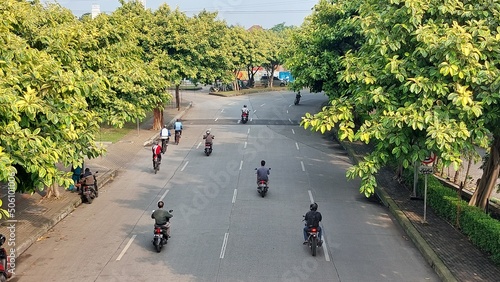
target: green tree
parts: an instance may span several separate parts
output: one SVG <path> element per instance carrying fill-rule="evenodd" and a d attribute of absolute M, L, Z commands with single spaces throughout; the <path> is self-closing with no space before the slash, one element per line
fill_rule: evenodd
<path fill-rule="evenodd" d="M 331 105 L 314 116 L 307 114 L 303 122 L 304 126 L 323 131 L 339 125 L 340 138 L 367 142 L 377 140 L 375 149 L 363 162 L 347 171 L 350 177 L 360 176 L 362 180 L 361 192 L 371 195 L 376 185 L 374 176 L 381 167 L 389 161 L 396 160 L 408 169 L 414 162 L 422 161 L 430 152 L 435 152 L 445 164 L 460 165 L 462 152 L 469 150 L 473 143 L 488 146 L 488 135 L 493 136 L 490 151 L 498 156 L 499 146 L 500 103 L 498 57 L 498 23 L 499 1 L 452 2 L 430 1 L 403 2 L 399 1 L 384 2 L 372 1 L 358 2 L 359 17 L 354 18 L 354 27 L 360 27 L 365 38 L 360 50 L 353 50 L 336 59 L 344 69 L 338 76 L 339 81 L 347 86 L 336 90 L 324 87 L 325 92 L 332 97 Z M 490 179 L 498 176 L 499 157 L 493 157 L 487 165 L 477 192 L 477 201 L 471 203 L 484 208 L 485 200 L 493 188 Z M 330 4 L 339 8 L 339 15 L 349 4 L 345 0 Z M 356 115 L 360 118 L 360 127 L 355 126 Z"/>

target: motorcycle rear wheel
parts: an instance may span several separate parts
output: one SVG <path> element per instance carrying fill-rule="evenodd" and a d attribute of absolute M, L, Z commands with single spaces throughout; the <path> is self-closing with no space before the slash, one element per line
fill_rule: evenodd
<path fill-rule="evenodd" d="M 317 242 L 318 242 L 316 237 L 313 237 L 311 240 L 311 246 L 312 256 L 316 256 L 317 250 Z"/>
<path fill-rule="evenodd" d="M 92 204 L 93 200 L 90 194 L 89 195 L 85 195 L 86 200 L 88 204 Z"/>

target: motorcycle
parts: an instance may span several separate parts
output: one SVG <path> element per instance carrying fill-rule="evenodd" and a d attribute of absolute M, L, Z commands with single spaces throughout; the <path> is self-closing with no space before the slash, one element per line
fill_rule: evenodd
<path fill-rule="evenodd" d="M 169 137 L 168 136 L 165 138 L 161 138 L 162 142 L 162 154 L 164 154 L 166 152 L 169 141 Z"/>
<path fill-rule="evenodd" d="M 267 193 L 269 188 L 268 185 L 268 181 L 264 180 L 259 180 L 258 183 L 258 188 L 257 186 L 258 192 L 261 196 L 262 197 L 264 197 L 266 193 Z M 257 170 L 257 168 L 254 169 Z M 271 169 L 270 167 L 269 170 Z"/>
<path fill-rule="evenodd" d="M 88 204 L 92 204 L 93 200 L 98 197 L 98 191 L 97 180 L 95 176 L 98 172 L 97 170 L 94 175 L 94 184 L 92 185 L 88 185 L 82 184 L 81 187 L 82 191 L 81 195 L 82 197 L 82 201 L 86 201 Z"/>
<path fill-rule="evenodd" d="M 205 143 L 205 147 L 204 151 L 207 157 L 208 156 L 212 153 L 212 144 L 210 143 Z"/>
<path fill-rule="evenodd" d="M 241 117 L 241 121 L 243 124 L 247 123 L 248 119 L 248 113 L 244 112 L 245 113 L 242 113 Z"/>
<path fill-rule="evenodd" d="M 8 258 L 6 250 L 2 247 L 3 243 L 0 246 L 0 282 L 4 282 L 13 275 L 12 274 L 10 271 L 9 273 L 9 271 L 7 262 Z"/>
<path fill-rule="evenodd" d="M 298 105 L 300 101 L 301 95 L 299 91 L 296 95 L 294 103 L 294 105 Z"/>
<path fill-rule="evenodd" d="M 175 144 L 178 145 L 180 140 L 181 135 L 180 132 L 181 131 L 175 131 Z"/>
<path fill-rule="evenodd" d="M 159 226 L 155 224 L 154 227 L 154 233 L 152 242 L 155 247 L 155 248 L 158 253 L 161 252 L 162 247 L 167 244 L 168 238 L 166 231 L 166 229 L 163 229 L 162 226 Z M 172 211 L 174 210 L 169 210 L 170 213 L 174 212 Z"/>
<path fill-rule="evenodd" d="M 153 165 L 154 173 L 156 174 L 159 169 L 161 163 L 157 155 L 154 155 L 153 160 Z"/>
<path fill-rule="evenodd" d="M 314 227 L 310 227 L 307 232 L 308 236 L 307 243 L 308 241 L 307 245 L 311 250 L 312 256 L 316 256 L 318 246 L 319 247 L 321 247 L 322 243 L 323 242 L 318 239 L 319 232 L 318 228 Z M 302 216 L 305 217 L 305 216 L 306 215 Z"/>

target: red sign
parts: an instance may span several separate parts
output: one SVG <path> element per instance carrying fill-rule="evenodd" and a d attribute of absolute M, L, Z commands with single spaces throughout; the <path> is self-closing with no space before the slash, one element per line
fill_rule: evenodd
<path fill-rule="evenodd" d="M 426 165 L 431 164 L 435 161 L 436 157 L 435 153 L 431 152 L 430 156 L 428 157 L 423 161 L 421 162 Z"/>

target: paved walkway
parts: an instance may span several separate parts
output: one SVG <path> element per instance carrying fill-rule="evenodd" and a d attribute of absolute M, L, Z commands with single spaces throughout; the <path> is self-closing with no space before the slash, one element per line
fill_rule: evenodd
<path fill-rule="evenodd" d="M 500 268 L 494 265 L 485 255 L 476 248 L 460 233 L 447 223 L 436 216 L 428 208 L 427 215 L 428 225 L 422 225 L 423 205 L 421 201 L 413 201 L 409 199 L 410 192 L 393 179 L 391 171 L 383 170 L 378 177 L 379 185 L 382 189 L 382 197 L 397 220 L 406 231 L 408 235 L 408 239 L 413 241 L 436 271 L 444 281 L 500 281 Z M 26 194 L 16 194 L 15 210 L 15 218 L 8 220 L 3 219 L 0 228 L 0 233 L 15 238 L 17 256 L 24 252 L 29 246 L 41 238 L 56 224 L 81 204 L 81 199 L 77 194 L 67 191 L 61 191 L 61 199 L 43 199 L 44 193 Z M 86 165 L 93 171 L 99 170 L 98 179 L 103 193 L 107 192 L 104 184 L 119 175 L 120 171 L 129 161 L 127 156 L 143 149 L 144 145 L 156 137 L 158 132 L 150 130 L 152 126 L 152 120 L 141 124 L 139 131 L 135 130 L 126 135 L 121 141 L 109 145 L 105 156 L 87 161 Z M 181 112 L 169 105 L 164 113 L 166 121 L 179 117 L 189 108 L 191 100 L 195 105 L 197 95 L 207 95 L 202 92 L 184 92 Z M 359 159 L 369 150 L 365 145 L 357 143 L 342 143 L 353 159 Z M 0 190 L 4 209 L 7 204 L 7 188 L 5 184 Z M 14 229 L 7 228 L 14 225 Z"/>

